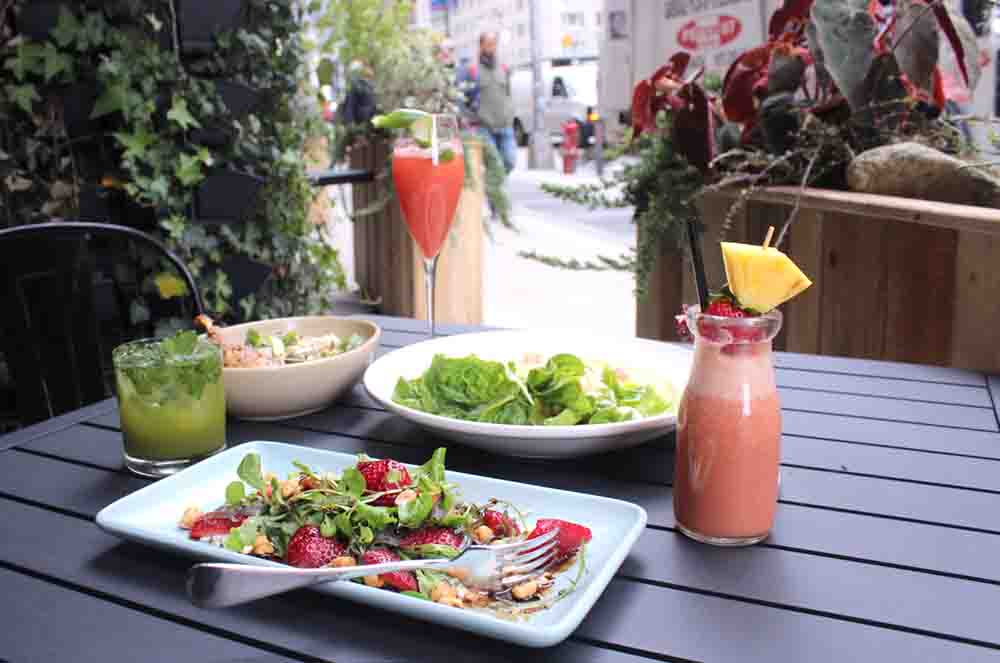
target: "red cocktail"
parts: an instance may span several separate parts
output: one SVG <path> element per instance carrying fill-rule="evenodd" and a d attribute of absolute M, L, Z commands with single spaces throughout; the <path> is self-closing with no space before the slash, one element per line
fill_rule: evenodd
<path fill-rule="evenodd" d="M 432 337 L 434 333 L 433 300 L 436 263 L 443 244 L 453 223 L 465 177 L 464 159 L 456 121 L 453 116 L 439 115 L 433 117 L 429 141 L 416 138 L 403 138 L 398 141 L 394 150 L 392 168 L 395 190 L 407 225 L 424 258 L 427 293 L 427 313 Z"/>

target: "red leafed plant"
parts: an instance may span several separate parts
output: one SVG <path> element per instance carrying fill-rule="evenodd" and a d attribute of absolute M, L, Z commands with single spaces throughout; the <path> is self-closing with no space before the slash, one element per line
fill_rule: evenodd
<path fill-rule="evenodd" d="M 698 223 L 693 200 L 707 189 L 738 185 L 748 194 L 758 185 L 785 184 L 845 187 L 847 166 L 853 157 L 874 147 L 912 140 L 955 154 L 962 148 L 961 131 L 941 117 L 944 98 L 938 55 L 942 42 L 954 51 L 960 76 L 970 90 L 975 88 L 980 71 L 975 35 L 969 23 L 940 0 L 787 0 L 770 18 L 767 41 L 739 55 L 725 73 L 717 97 L 704 90 L 701 68 L 690 72 L 691 56 L 685 52 L 675 53 L 648 78 L 637 82 L 632 95 L 630 152 L 639 158 L 599 185 L 564 186 L 542 185 L 545 191 L 560 198 L 593 207 L 634 205 L 639 238 L 634 256 L 583 263 L 528 253 L 546 263 L 577 269 L 628 269 L 636 272 L 637 291 L 641 294 L 663 246 L 683 247 L 685 223 Z M 730 218 L 750 197 L 741 194 L 730 211 Z"/>

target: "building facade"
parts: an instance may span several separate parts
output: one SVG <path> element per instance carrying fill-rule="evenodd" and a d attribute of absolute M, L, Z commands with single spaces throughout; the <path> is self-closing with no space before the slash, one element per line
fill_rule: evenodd
<path fill-rule="evenodd" d="M 531 33 L 531 0 L 422 0 L 429 4 L 433 28 L 450 38 L 454 46 L 457 60 L 473 61 L 477 57 L 479 34 L 485 31 L 496 31 L 499 35 L 499 60 L 513 68 L 530 66 L 532 54 Z M 595 59 L 599 56 L 603 0 L 537 0 L 541 6 L 541 22 L 539 29 L 543 60 L 572 59 Z"/>

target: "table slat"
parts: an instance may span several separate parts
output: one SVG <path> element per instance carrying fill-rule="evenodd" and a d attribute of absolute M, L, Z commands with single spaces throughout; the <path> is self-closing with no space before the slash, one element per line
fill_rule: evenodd
<path fill-rule="evenodd" d="M 4 623 L 0 633 L 0 660 L 21 661 L 139 661 L 146 663 L 175 663 L 186 660 L 208 663 L 222 663 L 240 661 L 263 663 L 291 660 L 283 656 L 183 625 L 13 571 L 0 568 L 0 586 L 7 601 L 17 603 L 3 610 Z"/>

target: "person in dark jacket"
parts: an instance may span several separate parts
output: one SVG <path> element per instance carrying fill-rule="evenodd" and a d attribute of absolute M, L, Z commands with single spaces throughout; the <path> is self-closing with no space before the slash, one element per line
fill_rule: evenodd
<path fill-rule="evenodd" d="M 353 61 L 349 68 L 350 81 L 347 94 L 339 112 L 340 118 L 344 124 L 361 124 L 369 122 L 376 113 L 376 102 L 374 89 L 371 83 L 365 75 L 364 65 L 358 61 Z"/>

